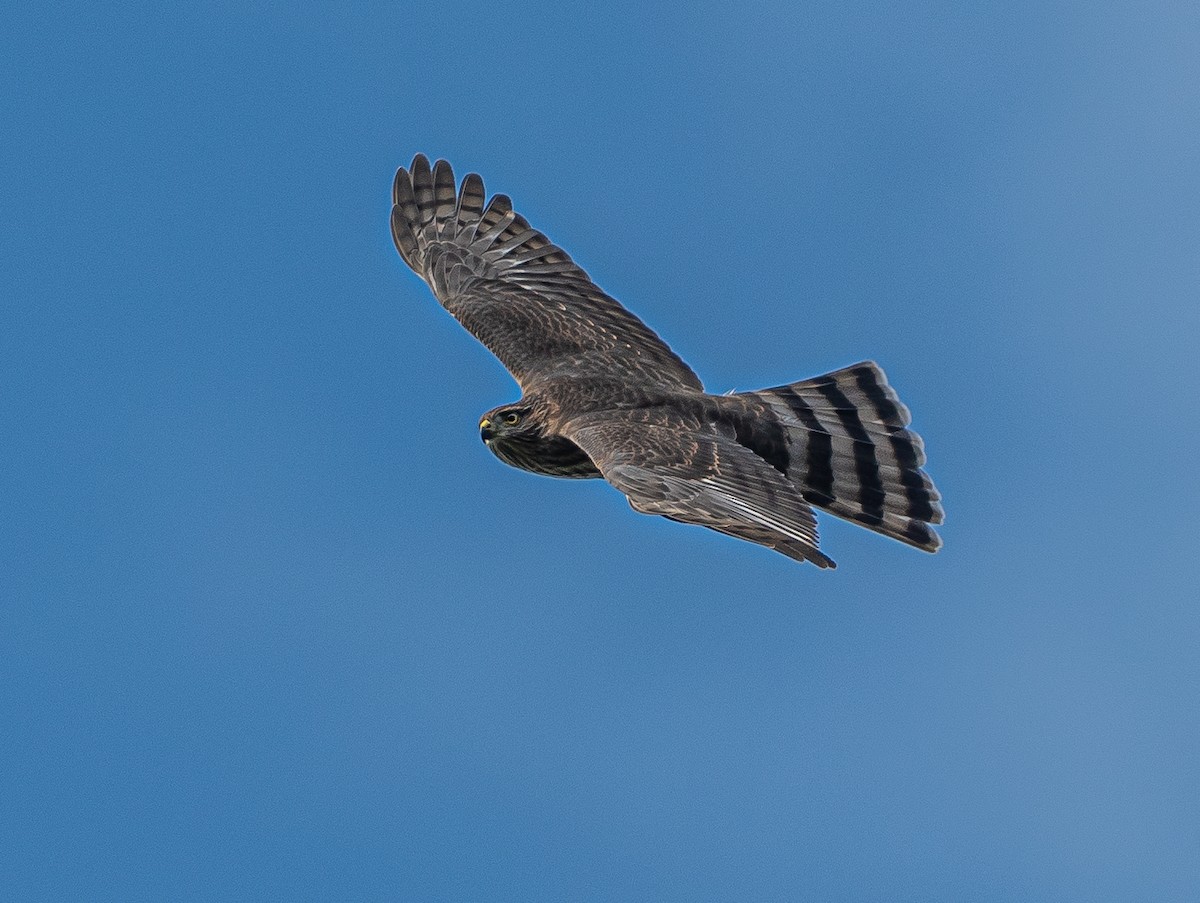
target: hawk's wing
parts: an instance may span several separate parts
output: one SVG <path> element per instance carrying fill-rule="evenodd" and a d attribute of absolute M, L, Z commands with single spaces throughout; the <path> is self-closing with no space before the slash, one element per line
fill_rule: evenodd
<path fill-rule="evenodd" d="M 606 479 L 627 496 L 634 510 L 706 527 L 774 549 L 796 560 L 809 560 L 821 567 L 836 567 L 833 561 L 819 551 L 815 514 L 792 483 L 753 452 L 723 434 L 681 417 L 650 422 L 646 411 L 616 412 L 598 418 L 593 416 L 567 428 L 566 435 L 589 455 Z"/>
<path fill-rule="evenodd" d="M 523 386 L 540 375 L 600 376 L 616 374 L 645 385 L 703 388 L 695 374 L 650 328 L 597 287 L 571 258 L 513 210 L 508 196 L 494 195 L 486 206 L 483 182 L 477 174 L 468 174 L 458 192 L 450 165 L 440 159 L 432 170 L 425 155 L 415 156 L 410 171 L 399 169 L 394 182 L 391 227 L 396 247 L 406 263 L 428 283 L 443 306 L 494 353 Z"/>

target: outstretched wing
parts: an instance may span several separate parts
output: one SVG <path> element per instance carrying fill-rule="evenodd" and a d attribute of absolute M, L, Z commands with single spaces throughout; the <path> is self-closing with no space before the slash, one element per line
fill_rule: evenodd
<path fill-rule="evenodd" d="M 705 527 L 772 548 L 798 561 L 809 560 L 821 567 L 835 567 L 834 562 L 818 550 L 818 536 L 814 513 L 791 482 L 750 450 L 712 428 L 665 412 L 656 421 L 646 412 L 614 412 L 601 419 L 593 417 L 567 429 L 567 435 L 589 455 L 607 481 L 623 492 L 635 510 Z"/>
<path fill-rule="evenodd" d="M 457 193 L 451 165 L 440 159 L 432 169 L 425 155 L 416 155 L 409 170 L 399 169 L 394 182 L 391 227 L 397 250 L 408 265 L 429 284 L 440 303 L 498 357 L 524 388 L 541 375 L 613 376 L 651 386 L 703 388 L 695 374 L 650 328 L 597 287 L 573 260 L 513 210 L 508 196 L 494 195 L 486 206 L 483 182 L 477 174 L 467 175 Z"/>

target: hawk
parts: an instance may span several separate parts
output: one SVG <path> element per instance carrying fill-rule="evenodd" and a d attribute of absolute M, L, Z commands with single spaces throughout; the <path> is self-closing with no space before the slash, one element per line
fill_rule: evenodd
<path fill-rule="evenodd" d="M 820 550 L 813 506 L 915 547 L 933 553 L 942 543 L 930 525 L 944 520 L 939 493 L 921 468 L 925 461 L 922 439 L 908 428 L 911 416 L 875 363 L 867 361 L 810 379 L 764 390 L 717 395 L 706 393 L 699 378 L 649 327 L 598 287 L 570 257 L 518 214 L 505 194 L 487 198 L 481 176 L 471 173 L 457 186 L 450 164 L 417 155 L 408 170 L 399 169 L 394 180 L 391 231 L 400 256 L 430 287 L 440 304 L 501 361 L 521 386 L 521 399 L 486 412 L 479 424 L 482 441 L 503 463 L 556 478 L 603 478 L 626 495 L 634 510 L 704 527 L 770 548 L 791 558 L 831 569 L 836 564 Z"/>

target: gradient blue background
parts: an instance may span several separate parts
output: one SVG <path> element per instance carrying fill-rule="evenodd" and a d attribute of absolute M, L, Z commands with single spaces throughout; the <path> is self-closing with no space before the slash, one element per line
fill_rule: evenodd
<path fill-rule="evenodd" d="M 1200 16 L 1194 3 L 1039 3 L 705 4 L 686 15 L 659 4 L 375 4 L 297 11 L 287 4 L 40 4 L 6 12 L 0 50 L 4 225 L 0 338 L 0 850 L 3 900 L 1196 900 L 1200 886 L 1200 581 L 1197 577 L 1200 288 Z M 478 414 L 518 394 L 500 366 L 444 313 L 392 250 L 387 224 L 391 175 L 418 150 L 478 172 L 674 345 L 715 391 L 777 384 L 874 357 L 913 409 L 950 516 L 935 558 L 824 517 L 823 542 L 841 568 L 829 574 L 713 533 L 636 515 L 606 484 L 550 481 L 503 467 L 477 440 Z"/>

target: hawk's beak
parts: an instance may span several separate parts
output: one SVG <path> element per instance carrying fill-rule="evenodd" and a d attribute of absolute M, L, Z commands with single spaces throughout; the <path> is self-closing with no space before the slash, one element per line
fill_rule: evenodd
<path fill-rule="evenodd" d="M 491 441 L 494 435 L 491 422 L 489 419 L 485 418 L 481 420 L 479 425 L 481 437 L 485 444 Z"/>

